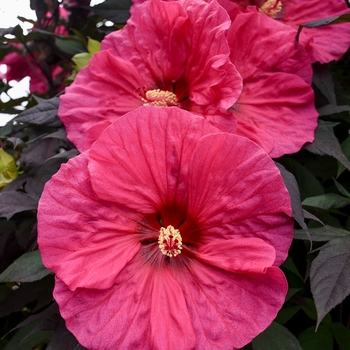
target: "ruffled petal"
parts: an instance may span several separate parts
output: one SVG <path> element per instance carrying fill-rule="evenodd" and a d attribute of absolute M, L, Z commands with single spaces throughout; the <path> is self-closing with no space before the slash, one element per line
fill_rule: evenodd
<path fill-rule="evenodd" d="M 60 280 L 56 279 L 54 296 L 60 307 L 61 314 L 66 321 L 67 328 L 74 334 L 82 345 L 92 350 L 129 349 L 154 349 L 158 350 L 171 349 L 192 349 L 195 343 L 195 336 L 184 297 L 179 285 L 165 265 L 156 267 L 144 258 L 145 254 L 149 256 L 149 248 L 145 247 L 135 256 L 122 271 L 111 288 L 105 290 L 87 289 L 80 288 L 73 292 Z M 159 254 L 158 246 L 155 253 Z"/>
<path fill-rule="evenodd" d="M 229 239 L 224 241 L 214 241 L 200 247 L 193 255 L 200 261 L 230 272 L 247 274 L 248 273 L 265 273 L 267 268 L 273 265 L 276 257 L 275 250 L 272 246 L 261 239 L 252 237 L 248 238 L 241 238 Z"/>
<path fill-rule="evenodd" d="M 238 100 L 231 110 L 237 119 L 237 133 L 252 140 L 262 147 L 270 156 L 275 158 L 283 155 L 297 152 L 307 142 L 312 142 L 317 124 L 318 114 L 314 106 L 314 94 L 311 87 L 312 71 L 310 61 L 306 52 L 295 40 L 295 30 L 263 14 L 258 13 L 254 7 L 248 7 L 245 13 L 237 13 L 228 34 L 228 40 L 231 47 L 231 60 L 236 66 L 243 78 L 243 90 Z M 304 127 L 300 130 L 301 123 Z"/>
<path fill-rule="evenodd" d="M 234 274 L 190 259 L 186 265 L 188 269 L 173 269 L 172 272 L 179 283 L 184 294 L 197 338 L 195 349 L 201 350 L 224 349 L 234 349 L 241 348 L 269 326 L 283 305 L 288 288 L 287 282 L 282 271 L 275 267 L 268 267 L 265 273 L 259 274 Z"/>
<path fill-rule="evenodd" d="M 226 39 L 226 31 L 230 28 L 231 22 L 227 13 L 216 1 L 204 2 L 193 2 L 184 0 L 190 4 L 187 9 L 191 25 L 190 27 L 191 31 L 187 34 L 191 39 L 191 49 L 186 66 L 185 77 L 189 84 L 190 88 L 190 99 L 199 105 L 208 105 L 210 110 L 213 106 L 224 112 L 236 101 L 242 89 L 242 80 L 234 65 L 230 61 L 230 48 Z"/>
<path fill-rule="evenodd" d="M 323 27 L 313 28 L 303 28 L 300 37 L 300 43 L 305 47 L 313 62 L 327 63 L 331 61 L 340 59 L 350 46 L 350 23 L 339 23 Z M 319 19 L 336 16 L 350 12 L 345 1 L 333 0 L 325 1 L 311 0 L 307 1 L 299 0 L 282 0 L 283 12 L 282 21 L 296 29 L 302 24 Z"/>
<path fill-rule="evenodd" d="M 132 6 L 130 10 L 131 16 L 126 25 L 122 30 L 116 31 L 106 36 L 101 45 L 101 50 L 111 49 L 114 55 L 118 57 L 122 57 L 132 63 L 141 72 L 160 85 L 162 81 L 175 81 L 179 80 L 183 73 L 187 58 L 187 51 L 190 49 L 188 40 L 190 40 L 188 35 L 189 27 L 188 15 L 184 7 L 180 1 L 174 1 L 166 2 L 158 0 L 151 0 L 141 4 Z M 157 86 L 163 90 L 171 90 L 169 86 Z"/>
<path fill-rule="evenodd" d="M 95 54 L 91 60 L 90 65 L 81 70 L 72 85 L 66 89 L 66 93 L 60 98 L 60 104 L 58 115 L 65 125 L 68 137 L 81 152 L 88 149 L 96 138 L 92 139 L 89 130 L 97 124 L 105 123 L 107 120 L 110 123 L 127 112 L 136 108 L 142 105 L 142 101 L 136 90 L 141 87 L 147 84 L 147 80 L 142 77 L 134 66 L 130 62 L 114 56 L 108 51 L 102 51 Z M 86 133 L 89 133 L 89 137 L 86 141 Z"/>
<path fill-rule="evenodd" d="M 203 245 L 215 241 L 225 242 L 225 240 L 246 237 L 255 237 L 260 238 L 276 249 L 276 260 L 274 264 L 278 266 L 285 260 L 293 237 L 293 221 L 291 217 L 291 207 L 289 195 L 279 171 L 269 156 L 259 147 L 247 139 L 236 135 L 223 133 L 214 135 L 208 135 L 201 138 L 191 160 L 189 170 L 189 203 L 188 210 L 189 216 L 196 218 L 201 229 L 201 240 Z"/>
<path fill-rule="evenodd" d="M 249 80 L 245 81 L 244 89 L 237 103 L 233 106 L 232 111 L 237 120 L 237 134 L 244 136 L 255 142 L 267 152 L 273 158 L 277 158 L 285 154 L 290 154 L 299 151 L 306 142 L 312 142 L 314 139 L 314 134 L 317 126 L 318 114 L 314 106 L 314 94 L 312 88 L 307 84 L 298 76 L 285 73 L 276 73 L 260 76 L 258 80 Z"/>
<path fill-rule="evenodd" d="M 127 59 L 135 65 L 140 71 L 149 73 L 158 89 L 173 91 L 178 97 L 180 101 L 184 100 L 185 109 L 193 110 L 191 103 L 202 107 L 202 113 L 214 114 L 219 111 L 223 113 L 236 101 L 242 88 L 242 79 L 229 58 L 230 50 L 225 36 L 231 22 L 226 12 L 215 0 L 210 2 L 176 1 L 167 2 L 159 0 L 150 0 L 138 5 L 134 5 L 131 10 L 132 15 L 127 24 L 122 30 L 112 33 L 106 37 L 102 43 L 102 49 L 111 49 L 116 56 Z M 186 102 L 189 97 L 191 102 Z M 148 49 L 152 47 L 152 52 Z"/>
<path fill-rule="evenodd" d="M 87 153 L 76 157 L 61 167 L 60 171 L 47 183 L 39 203 L 38 214 L 38 242 L 44 265 L 50 269 L 72 290 L 83 287 L 88 288 L 104 289 L 112 286 L 116 277 L 126 264 L 130 261 L 140 248 L 140 244 L 134 234 L 137 227 L 135 221 L 139 214 L 128 213 L 122 208 L 118 208 L 112 203 L 106 203 L 99 200 L 91 187 L 89 176 L 87 170 Z"/>
<path fill-rule="evenodd" d="M 152 107 L 141 107 L 119 119 L 107 129 L 93 145 L 90 151 L 88 168 L 91 176 L 92 186 L 100 198 L 104 200 L 112 201 L 144 214 L 154 213 L 165 205 L 176 203 L 186 207 L 187 199 L 187 174 L 189 160 L 198 141 L 205 134 L 219 131 L 202 118 L 175 107 L 164 108 Z"/>
<path fill-rule="evenodd" d="M 295 41 L 296 33 L 294 29 L 263 14 L 258 13 L 255 7 L 249 6 L 245 13 L 238 13 L 235 17 L 229 30 L 227 36 L 231 51 L 231 59 L 244 80 L 243 85 L 248 81 L 258 81 L 261 75 L 272 74 L 282 72 L 300 76 L 305 82 L 311 85 L 312 77 L 312 69 L 308 55 L 304 48 Z M 279 86 L 274 86 L 277 91 Z"/>

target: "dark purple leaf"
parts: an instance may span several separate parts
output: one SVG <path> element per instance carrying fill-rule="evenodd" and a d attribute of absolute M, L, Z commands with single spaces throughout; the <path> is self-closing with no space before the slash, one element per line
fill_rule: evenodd
<path fill-rule="evenodd" d="M 347 111 L 350 112 L 350 106 L 344 105 L 339 106 L 330 104 L 325 106 L 324 106 L 317 109 L 318 112 L 320 116 L 326 116 L 343 112 Z"/>
<path fill-rule="evenodd" d="M 59 104 L 59 97 L 55 97 L 48 100 L 44 100 L 37 105 L 19 114 L 20 115 L 14 119 L 18 122 L 40 125 L 52 127 L 62 127 L 62 122 L 58 119 L 57 112 Z"/>
<path fill-rule="evenodd" d="M 47 350 L 59 350 L 63 349 L 68 350 L 81 350 L 85 349 L 84 347 L 80 345 L 72 333 L 67 330 L 64 320 L 62 319 L 58 326 L 54 331 L 52 338 L 46 349 Z"/>
<path fill-rule="evenodd" d="M 338 123 L 326 122 L 319 119 L 319 125 L 316 131 L 315 136 L 315 140 L 311 143 L 304 145 L 304 148 L 310 152 L 319 155 L 328 155 L 333 157 L 341 163 L 350 171 L 350 162 L 344 154 L 338 140 L 334 134 L 333 127 Z"/>
<path fill-rule="evenodd" d="M 33 198 L 25 193 L 16 191 L 11 191 L 7 192 L 0 192 L 0 217 L 4 217 L 9 219 L 16 213 L 28 210 L 37 210 L 37 200 Z"/>
<path fill-rule="evenodd" d="M 131 5 L 132 4 L 130 0 L 107 0 L 102 3 L 91 7 L 91 9 L 94 13 L 103 18 L 112 21 L 113 23 L 122 24 L 126 22 L 130 16 L 129 10 Z"/>
<path fill-rule="evenodd" d="M 299 188 L 296 180 L 293 174 L 288 171 L 279 163 L 275 162 L 276 165 L 280 171 L 291 198 L 292 209 L 292 213 L 294 218 L 303 229 L 307 231 L 307 227 L 304 221 L 304 217 L 303 210 L 300 198 Z"/>
<path fill-rule="evenodd" d="M 332 105 L 336 105 L 337 103 L 335 92 L 335 89 L 333 79 L 330 70 L 329 66 L 327 64 L 323 64 L 315 63 L 313 66 L 313 83 L 321 92 L 327 99 L 330 104 Z"/>
<path fill-rule="evenodd" d="M 310 274 L 311 290 L 313 295 L 318 316 L 317 326 L 322 320 L 327 313 L 346 298 L 350 292 L 350 237 L 341 238 L 333 239 L 319 249 L 319 254 L 314 260 L 311 265 Z"/>

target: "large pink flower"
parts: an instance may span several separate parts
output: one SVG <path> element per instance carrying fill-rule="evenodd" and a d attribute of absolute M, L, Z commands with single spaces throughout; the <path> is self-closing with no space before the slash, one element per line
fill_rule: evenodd
<path fill-rule="evenodd" d="M 299 25 L 316 20 L 340 15 L 350 12 L 345 0 L 329 0 L 325 1 L 311 0 L 232 0 L 240 5 L 243 9 L 250 5 L 254 5 L 263 13 L 292 27 L 297 30 Z M 305 27 L 300 34 L 300 41 L 306 49 L 310 56 L 312 62 L 316 62 L 327 63 L 331 61 L 340 59 L 350 46 L 350 23 L 342 23 L 309 29 Z"/>
<path fill-rule="evenodd" d="M 39 206 L 38 218 L 39 246 L 45 265 L 57 275 L 54 296 L 67 325 L 82 345 L 90 349 L 230 349 L 242 347 L 270 324 L 283 304 L 287 289 L 286 279 L 278 267 L 286 257 L 293 233 L 290 199 L 279 172 L 269 156 L 248 139 L 232 134 L 220 132 L 203 118 L 175 107 L 159 108 L 150 106 L 140 108 L 118 119 L 99 137 L 90 150 L 71 160 L 46 184 Z"/>
<path fill-rule="evenodd" d="M 243 90 L 232 110 L 237 120 L 237 133 L 249 138 L 261 146 L 271 157 L 276 158 L 283 155 L 297 152 L 307 142 L 312 142 L 317 124 L 318 114 L 314 105 L 314 93 L 311 87 L 312 69 L 308 56 L 304 48 L 295 41 L 295 30 L 258 12 L 253 6 L 242 13 L 235 4 L 230 3 L 229 13 L 232 19 L 232 24 L 227 34 L 227 38 L 231 51 L 230 57 L 243 79 Z"/>
<path fill-rule="evenodd" d="M 227 109 L 235 103 L 241 91 L 242 79 L 229 59 L 230 50 L 225 35 L 231 23 L 226 11 L 214 0 L 209 3 L 202 1 L 182 1 L 166 2 L 159 0 L 150 0 L 142 4 L 133 6 L 131 10 L 131 18 L 123 29 L 112 33 L 103 40 L 100 52 L 95 54 L 89 65 L 80 72 L 71 86 L 66 89 L 66 94 L 61 97 L 59 116 L 66 126 L 68 137 L 80 151 L 88 149 L 102 131 L 118 117 L 142 105 L 152 105 L 175 106 L 203 115 L 215 124 L 222 124 L 230 131 L 235 131 L 235 120 L 231 113 L 227 113 Z"/>

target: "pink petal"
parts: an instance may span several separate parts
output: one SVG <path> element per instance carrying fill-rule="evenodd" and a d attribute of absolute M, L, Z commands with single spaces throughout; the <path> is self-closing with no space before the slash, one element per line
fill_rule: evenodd
<path fill-rule="evenodd" d="M 231 51 L 231 59 L 244 80 L 244 86 L 247 81 L 258 81 L 261 75 L 272 74 L 282 72 L 300 76 L 306 82 L 311 86 L 312 76 L 312 69 L 308 55 L 302 46 L 298 44 L 295 40 L 296 33 L 294 29 L 267 16 L 257 12 L 256 7 L 249 7 L 245 13 L 239 13 L 235 16 L 227 36 Z M 280 88 L 276 85 L 275 89 Z"/>
<path fill-rule="evenodd" d="M 295 42 L 295 30 L 264 15 L 257 12 L 255 8 L 249 7 L 246 12 L 237 14 L 228 33 L 228 38 L 231 48 L 231 60 L 236 66 L 243 78 L 243 90 L 238 100 L 231 110 L 237 119 L 237 133 L 252 140 L 262 147 L 270 156 L 275 158 L 283 155 L 297 152 L 307 142 L 312 142 L 317 124 L 318 114 L 314 106 L 314 93 L 310 86 L 312 75 L 311 65 L 307 54 L 303 48 Z"/>
<path fill-rule="evenodd" d="M 189 216 L 195 217 L 202 231 L 201 236 L 204 244 L 215 241 L 222 241 L 245 237 L 255 237 L 260 238 L 276 249 L 276 258 L 275 265 L 280 265 L 285 259 L 293 237 L 293 221 L 291 217 L 291 207 L 289 195 L 279 171 L 269 156 L 256 145 L 247 139 L 236 135 L 222 133 L 214 135 L 208 135 L 200 139 L 189 166 L 189 203 L 188 210 Z"/>
<path fill-rule="evenodd" d="M 204 2 L 197 2 L 191 3 L 189 0 L 190 5 L 188 9 L 189 17 L 191 24 L 191 32 L 186 35 L 191 35 L 191 50 L 186 67 L 185 77 L 190 86 L 190 98 L 199 105 L 214 105 L 221 110 L 225 112 L 237 99 L 242 89 L 242 81 L 240 75 L 230 61 L 230 48 L 226 39 L 226 31 L 230 28 L 231 22 L 227 13 L 216 1 Z"/>
<path fill-rule="evenodd" d="M 74 334 L 82 345 L 92 350 L 127 349 L 192 349 L 195 342 L 195 336 L 182 291 L 163 261 L 163 266 L 153 266 L 149 261 L 145 261 L 144 255 L 148 248 L 144 248 L 144 252 L 140 251 L 128 264 L 120 274 L 112 287 L 106 290 L 86 289 L 69 290 L 65 284 L 58 279 L 56 281 L 54 296 L 60 307 L 61 314 L 66 321 L 67 328 Z M 154 253 L 159 254 L 157 245 Z"/>
<path fill-rule="evenodd" d="M 91 188 L 89 176 L 87 170 L 87 154 L 82 154 L 61 167 L 60 171 L 47 183 L 39 203 L 38 216 L 38 243 L 45 266 L 52 270 L 72 291 L 80 287 L 89 288 L 104 289 L 112 286 L 116 277 L 124 267 L 133 257 L 140 248 L 140 243 L 133 234 L 137 228 L 135 221 L 136 214 L 126 213 L 125 209 L 116 207 L 113 203 L 104 203 L 97 199 L 96 195 Z"/>
<path fill-rule="evenodd" d="M 141 97 L 137 94 L 136 89 L 146 84 L 145 80 L 140 75 L 135 67 L 129 62 L 117 57 L 112 56 L 109 51 L 102 51 L 94 55 L 90 62 L 90 65 L 81 70 L 72 85 L 66 89 L 66 93 L 62 96 L 58 114 L 60 118 L 66 126 L 68 138 L 72 141 L 79 150 L 83 151 L 89 148 L 95 139 L 91 139 L 91 131 L 88 140 L 85 139 L 88 132 L 92 128 L 98 123 L 111 122 L 125 113 L 142 105 Z"/>
<path fill-rule="evenodd" d="M 309 54 L 312 62 L 317 61 L 323 63 L 327 63 L 331 61 L 340 59 L 350 46 L 350 23 L 339 23 L 322 27 L 309 29 L 304 27 L 300 36 L 300 43 L 305 47 Z M 282 21 L 296 29 L 302 24 L 319 19 L 336 16 L 350 12 L 346 4 L 346 1 L 336 0 L 323 1 L 313 0 L 306 1 L 300 0 L 282 0 L 283 8 L 283 14 Z"/>
<path fill-rule="evenodd" d="M 219 131 L 202 118 L 175 107 L 164 108 L 152 107 L 141 107 L 119 119 L 107 129 L 93 145 L 90 151 L 89 168 L 93 188 L 101 199 L 115 202 L 144 214 L 153 213 L 165 205 L 170 205 L 175 202 L 186 207 L 187 199 L 187 176 L 188 162 L 199 139 L 205 134 Z"/>
<path fill-rule="evenodd" d="M 273 265 L 276 257 L 275 250 L 272 246 L 261 239 L 252 237 L 248 238 L 241 238 L 229 239 L 224 241 L 214 241 L 200 247 L 194 254 L 198 260 L 227 271 L 240 274 L 255 273 L 265 273 L 267 268 Z"/>
<path fill-rule="evenodd" d="M 237 103 L 233 106 L 232 110 L 237 120 L 237 134 L 244 136 L 254 141 L 268 153 L 272 158 L 277 158 L 285 154 L 289 154 L 297 152 L 307 142 L 312 142 L 314 139 L 314 133 L 317 126 L 318 114 L 314 106 L 314 94 L 311 88 L 299 76 L 283 73 L 275 73 L 263 76 L 260 76 L 259 80 L 249 80 L 245 81 L 244 89 Z"/>
<path fill-rule="evenodd" d="M 209 110 L 214 109 L 224 112 L 237 100 L 242 87 L 241 77 L 229 59 L 230 50 L 225 36 L 231 22 L 226 12 L 215 0 L 208 3 L 204 1 L 192 2 L 187 1 L 169 2 L 158 0 L 151 0 L 132 7 L 132 15 L 127 24 L 122 30 L 112 33 L 106 37 L 102 43 L 102 49 L 112 49 L 115 55 L 129 60 L 143 73 L 149 72 L 159 89 L 174 91 L 180 100 L 189 94 L 190 101 L 204 108 L 204 113 L 214 114 Z"/>
<path fill-rule="evenodd" d="M 187 269 L 177 269 L 171 270 L 181 287 L 186 300 L 197 340 L 195 349 L 234 349 L 241 348 L 269 326 L 283 305 L 288 287 L 287 282 L 282 272 L 277 267 L 269 267 L 264 274 L 234 274 L 209 265 L 205 265 L 194 260 L 189 260 L 187 264 Z"/>
<path fill-rule="evenodd" d="M 187 52 L 190 48 L 188 42 L 188 35 L 183 35 L 189 32 L 189 24 L 187 12 L 180 1 L 165 2 L 152 0 L 154 1 L 146 1 L 139 5 L 132 6 L 130 10 L 131 16 L 126 25 L 122 30 L 113 32 L 105 37 L 101 44 L 101 50 L 112 49 L 114 55 L 121 57 L 133 63 L 142 74 L 148 74 L 149 79 L 161 81 L 165 79 L 170 82 L 179 80 L 183 73 L 187 58 Z M 157 86 L 161 89 L 166 90 L 171 90 L 171 86 Z"/>

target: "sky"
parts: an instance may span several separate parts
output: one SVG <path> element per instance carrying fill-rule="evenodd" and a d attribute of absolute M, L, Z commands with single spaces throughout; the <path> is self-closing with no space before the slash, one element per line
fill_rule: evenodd
<path fill-rule="evenodd" d="M 19 23 L 25 31 L 31 28 L 31 25 L 28 23 L 24 23 L 17 19 L 17 15 L 29 19 L 35 19 L 35 12 L 30 9 L 30 0 L 0 0 L 0 28 L 6 28 L 15 26 Z M 15 82 L 13 81 L 9 84 L 14 87 L 7 92 L 13 98 L 17 98 L 25 96 L 29 93 L 29 79 L 28 77 L 19 82 Z M 0 126 L 4 125 L 7 121 L 11 119 L 15 115 L 10 115 L 0 114 Z M 102 0 L 92 0 L 90 5 L 95 5 L 104 1 Z M 9 98 L 3 93 L 0 98 L 5 103 Z M 6 69 L 4 65 L 0 65 L 0 71 L 4 72 L 5 68 Z"/>

